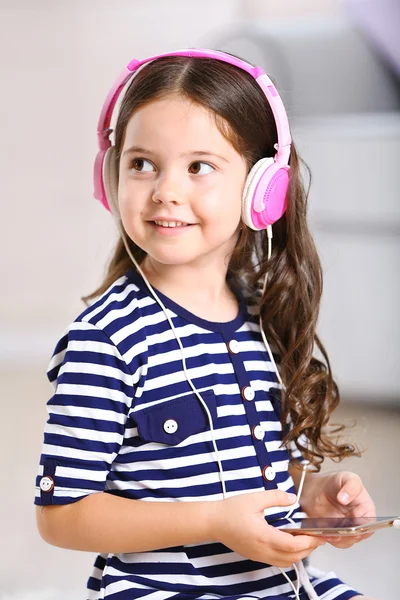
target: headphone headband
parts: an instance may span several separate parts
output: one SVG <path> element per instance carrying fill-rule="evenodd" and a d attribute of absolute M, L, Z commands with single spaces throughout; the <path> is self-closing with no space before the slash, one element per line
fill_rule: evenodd
<path fill-rule="evenodd" d="M 105 193 L 102 173 L 104 154 L 111 145 L 109 137 L 112 132 L 110 125 L 115 105 L 125 85 L 136 73 L 142 66 L 160 58 L 178 56 L 184 56 L 196 58 L 210 58 L 222 61 L 242 69 L 251 75 L 262 89 L 271 107 L 276 124 L 278 140 L 277 152 L 274 158 L 275 163 L 281 165 L 287 165 L 290 153 L 291 138 L 288 120 L 283 103 L 273 83 L 261 67 L 252 65 L 238 58 L 220 51 L 204 49 L 183 49 L 150 57 L 143 60 L 132 59 L 115 81 L 104 102 L 98 122 L 97 133 L 99 149 L 95 164 L 94 175 L 94 196 L 104 204 L 107 209 L 109 208 Z"/>
<path fill-rule="evenodd" d="M 98 123 L 97 133 L 99 149 L 95 160 L 94 171 L 94 195 L 107 209 L 118 204 L 118 177 L 115 150 L 109 138 L 112 131 L 110 127 L 114 107 L 125 85 L 138 71 L 143 66 L 160 58 L 178 56 L 197 58 L 208 58 L 228 63 L 249 73 L 261 88 L 272 110 L 276 126 L 278 142 L 275 146 L 277 151 L 274 157 L 266 157 L 259 160 L 252 168 L 247 178 L 242 198 L 242 216 L 245 223 L 254 230 L 263 230 L 281 218 L 286 209 L 286 198 L 289 181 L 289 162 L 291 138 L 288 120 L 283 103 L 273 83 L 261 67 L 252 65 L 236 57 L 220 51 L 204 49 L 184 49 L 150 57 L 143 60 L 133 59 L 116 79 L 104 102 Z"/>

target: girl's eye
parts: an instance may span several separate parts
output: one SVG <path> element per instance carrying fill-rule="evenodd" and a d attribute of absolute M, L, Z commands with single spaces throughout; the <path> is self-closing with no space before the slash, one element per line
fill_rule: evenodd
<path fill-rule="evenodd" d="M 198 161 L 191 164 L 189 169 L 191 173 L 204 175 L 209 173 L 215 170 L 210 164 L 203 162 Z"/>
<path fill-rule="evenodd" d="M 140 158 L 136 158 L 132 160 L 131 164 L 131 168 L 138 172 L 150 172 L 154 170 L 153 166 L 148 160 Z"/>

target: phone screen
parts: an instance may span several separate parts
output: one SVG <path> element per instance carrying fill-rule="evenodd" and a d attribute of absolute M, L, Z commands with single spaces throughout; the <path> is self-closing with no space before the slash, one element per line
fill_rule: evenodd
<path fill-rule="evenodd" d="M 355 535 L 371 531 L 392 525 L 399 517 L 360 517 L 356 518 L 344 517 L 337 518 L 331 517 L 323 517 L 315 518 L 303 517 L 305 518 L 281 519 L 271 523 L 271 525 L 295 534 L 328 535 Z"/>

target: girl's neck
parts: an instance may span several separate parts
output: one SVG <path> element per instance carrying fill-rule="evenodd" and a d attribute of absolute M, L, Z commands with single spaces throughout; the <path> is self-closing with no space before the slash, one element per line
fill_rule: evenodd
<path fill-rule="evenodd" d="M 151 285 L 175 302 L 190 312 L 203 319 L 218 322 L 227 322 L 232 320 L 238 315 L 238 300 L 226 282 L 227 269 L 221 270 L 208 268 L 204 271 L 194 270 L 184 265 L 170 267 L 163 265 L 161 270 L 156 268 L 146 257 L 140 266 Z"/>

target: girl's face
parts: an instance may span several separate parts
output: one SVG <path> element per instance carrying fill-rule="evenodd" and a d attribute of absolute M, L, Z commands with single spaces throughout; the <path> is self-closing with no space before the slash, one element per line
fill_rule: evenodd
<path fill-rule="evenodd" d="M 126 232 L 133 241 L 147 253 L 151 262 L 163 265 L 180 265 L 207 266 L 212 261 L 227 266 L 226 257 L 233 249 L 237 241 L 241 210 L 241 197 L 248 169 L 243 158 L 220 132 L 211 113 L 204 108 L 180 96 L 169 97 L 149 103 L 135 111 L 128 123 L 121 152 L 118 197 L 121 219 Z"/>

